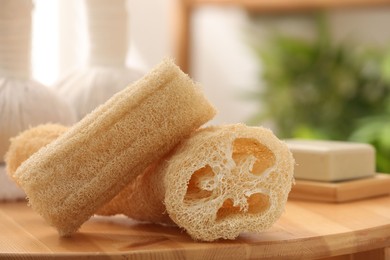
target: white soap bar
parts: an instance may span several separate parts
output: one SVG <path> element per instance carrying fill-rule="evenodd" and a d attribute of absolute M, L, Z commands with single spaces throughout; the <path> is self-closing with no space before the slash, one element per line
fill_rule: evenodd
<path fill-rule="evenodd" d="M 371 176 L 375 175 L 375 151 L 374 147 L 368 144 L 347 142 L 311 140 L 298 140 L 293 139 L 285 141 L 287 144 L 294 156 L 296 163 L 294 174 L 295 178 L 319 181 L 339 181 Z"/>

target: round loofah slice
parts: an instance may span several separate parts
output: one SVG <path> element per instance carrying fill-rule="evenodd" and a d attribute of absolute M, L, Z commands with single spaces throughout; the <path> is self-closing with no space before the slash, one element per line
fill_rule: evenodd
<path fill-rule="evenodd" d="M 233 239 L 244 231 L 251 231 L 258 232 L 268 229 L 282 215 L 293 180 L 294 160 L 287 146 L 274 135 L 271 131 L 261 127 L 249 127 L 241 124 L 205 128 L 196 132 L 189 138 L 184 141 L 166 158 L 150 167 L 133 183 L 127 187 L 110 202 L 100 209 L 98 213 L 103 215 L 124 214 L 135 219 L 162 223 L 174 223 L 183 228 L 196 240 L 211 241 L 221 238 L 228 239 Z"/>
<path fill-rule="evenodd" d="M 210 241 L 220 238 L 233 239 L 244 231 L 260 232 L 270 228 L 283 212 L 293 181 L 294 159 L 287 146 L 282 142 L 269 130 L 259 127 L 249 127 L 239 124 L 204 129 L 195 134 L 180 146 L 172 157 L 162 165 L 161 170 L 164 174 L 165 197 L 164 201 L 167 211 L 174 222 L 185 229 L 194 239 Z"/>

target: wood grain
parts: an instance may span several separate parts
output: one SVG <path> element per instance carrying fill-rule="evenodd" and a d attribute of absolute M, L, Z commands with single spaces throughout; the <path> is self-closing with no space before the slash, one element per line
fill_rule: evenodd
<path fill-rule="evenodd" d="M 390 174 L 377 174 L 373 177 L 353 180 L 338 182 L 325 182 L 301 180 L 297 180 L 289 195 L 289 198 L 305 200 L 321 201 L 326 202 L 335 202 L 335 203 L 351 201 L 366 198 L 378 196 L 389 195 L 390 193 Z"/>
<path fill-rule="evenodd" d="M 195 242 L 183 231 L 175 227 L 161 226 L 152 224 L 136 222 L 121 216 L 113 217 L 94 217 L 84 224 L 79 232 L 68 238 L 60 238 L 54 229 L 46 224 L 42 218 L 26 206 L 25 202 L 0 204 L 0 258 L 33 259 L 43 259 L 53 257 L 65 258 L 74 257 L 78 258 L 115 259 L 245 259 L 255 258 L 270 259 L 290 258 L 294 259 L 309 258 L 323 258 L 364 252 L 381 256 L 379 259 L 385 259 L 390 254 L 383 248 L 390 247 L 390 196 L 373 199 L 341 204 L 318 203 L 301 201 L 289 201 L 284 214 L 271 229 L 261 234 L 249 233 L 244 233 L 237 239 L 233 241 L 221 241 L 210 243 Z"/>

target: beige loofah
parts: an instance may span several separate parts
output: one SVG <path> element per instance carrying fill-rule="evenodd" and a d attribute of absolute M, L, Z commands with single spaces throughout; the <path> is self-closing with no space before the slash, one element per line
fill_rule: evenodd
<path fill-rule="evenodd" d="M 151 165 L 141 174 L 137 177 L 135 181 L 126 186 L 120 193 L 96 212 L 97 215 L 109 216 L 119 214 L 123 214 L 131 218 L 138 220 L 156 223 L 175 224 L 166 213 L 166 209 L 163 203 L 164 195 L 164 185 L 161 185 L 162 180 L 161 171 L 159 175 L 156 172 L 161 161 Z"/>
<path fill-rule="evenodd" d="M 252 153 L 270 163 L 274 163 L 275 157 L 263 146 L 256 144 L 257 137 L 252 139 L 256 141 L 249 141 L 247 131 L 251 128 L 240 125 L 234 126 L 222 126 L 201 130 L 180 146 L 168 156 L 177 159 L 163 163 L 165 159 L 148 167 L 135 181 L 128 185 L 112 200 L 100 209 L 97 213 L 101 215 L 107 215 L 124 214 L 135 219 L 159 223 L 174 224 L 168 214 L 163 202 L 166 189 L 175 190 L 175 181 L 166 185 L 161 185 L 161 181 L 167 174 L 162 165 L 166 165 L 178 160 L 176 157 L 182 157 L 181 153 L 187 151 L 190 142 L 193 149 L 202 149 L 199 147 L 208 145 L 198 141 L 202 140 L 208 143 L 207 138 L 217 140 L 209 145 L 219 147 L 218 142 L 224 142 L 223 138 L 233 130 L 244 134 L 247 138 L 243 138 L 239 133 L 237 139 L 227 138 L 234 143 L 232 148 L 226 147 L 226 143 L 224 148 L 231 151 L 215 159 L 222 159 L 226 156 L 234 160 L 234 164 L 239 164 L 243 174 L 251 174 L 248 164 L 243 163 L 248 155 Z M 10 150 L 7 154 L 9 159 L 20 152 L 24 152 L 23 147 L 27 148 L 26 154 L 17 161 L 19 163 L 40 148 L 55 139 L 68 128 L 56 125 L 43 125 L 26 131 L 18 137 L 13 139 Z M 209 192 L 209 200 L 213 197 L 207 188 L 202 191 L 199 186 L 207 187 L 213 179 L 211 165 L 222 166 L 217 161 L 213 162 L 195 172 L 190 179 L 185 197 L 189 201 L 195 202 L 200 196 L 203 200 L 205 195 Z M 259 213 L 267 204 L 263 203 L 266 196 L 256 193 L 251 193 L 256 195 L 249 196 L 248 200 L 247 213 L 240 213 L 239 206 L 233 206 L 233 198 L 226 199 L 216 214 L 216 221 L 230 216 L 236 214 L 243 215 L 244 219 L 234 220 L 239 222 L 244 221 L 247 215 Z M 253 174 L 257 174 L 271 165 L 254 163 Z M 254 191 L 247 190 L 248 183 L 243 182 L 240 190 L 245 190 L 244 196 Z M 202 232 L 201 237 L 192 235 L 195 239 L 206 240 L 215 240 L 206 237 Z M 264 136 L 271 134 L 262 128 L 255 129 Z M 272 203 L 280 209 L 284 207 L 284 198 L 282 202 Z M 225 182 L 226 190 L 232 190 L 231 182 Z M 288 192 L 291 184 L 285 179 L 286 188 L 284 192 Z M 271 215 L 275 218 L 267 225 L 272 225 L 279 215 Z M 237 229 L 235 224 L 230 223 L 229 229 Z M 236 178 L 240 175 L 232 175 L 231 178 Z M 240 229 L 237 234 L 247 229 Z M 177 214 L 170 210 L 171 215 Z M 210 228 L 208 224 L 203 229 Z M 217 238 L 227 236 L 227 233 Z M 262 183 L 263 189 L 267 186 Z M 221 131 L 225 132 L 221 137 Z M 260 188 L 254 186 L 254 190 Z M 289 176 L 287 171 L 285 177 Z M 222 176 L 221 180 L 226 177 Z M 263 153 L 258 155 L 255 153 Z"/>
<path fill-rule="evenodd" d="M 47 145 L 64 133 L 69 128 L 62 125 L 56 124 L 43 124 L 26 130 L 17 136 L 11 139 L 11 144 L 8 151 L 5 156 L 6 168 L 8 175 L 12 177 L 19 166 L 33 154 L 43 147 Z"/>
<path fill-rule="evenodd" d="M 109 201 L 126 185 L 153 162 L 157 160 L 170 150 L 181 140 L 214 116 L 215 110 L 205 98 L 199 88 L 170 60 L 165 60 L 146 76 L 117 94 L 104 104 L 83 119 L 54 141 L 33 155 L 19 167 L 13 176 L 25 191 L 29 199 L 32 208 L 42 215 L 50 224 L 56 227 L 61 235 L 68 235 L 76 231 L 82 223 L 89 219 L 101 206 Z"/>
<path fill-rule="evenodd" d="M 286 145 L 282 142 L 268 130 L 260 127 L 248 127 L 241 124 L 215 127 L 211 127 L 198 131 L 179 145 L 170 157 L 151 167 L 137 178 L 136 182 L 128 186 L 111 202 L 100 209 L 99 214 L 108 215 L 123 213 L 130 217 L 141 220 L 170 223 L 168 216 L 179 226 L 184 228 L 194 239 L 208 241 L 215 240 L 219 238 L 232 239 L 238 236 L 240 232 L 247 231 L 259 232 L 269 228 L 282 214 L 293 180 L 294 160 Z"/>

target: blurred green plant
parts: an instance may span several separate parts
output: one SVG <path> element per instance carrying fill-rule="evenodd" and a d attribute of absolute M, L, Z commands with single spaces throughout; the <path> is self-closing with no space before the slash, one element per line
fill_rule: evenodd
<path fill-rule="evenodd" d="M 254 49 L 262 68 L 261 80 L 265 83 L 265 87 L 255 93 L 251 97 L 258 101 L 260 108 L 257 114 L 250 120 L 249 124 L 258 124 L 269 120 L 274 124 L 276 133 L 282 138 L 294 138 L 340 140 L 350 140 L 370 143 L 374 145 L 377 151 L 377 170 L 381 172 L 390 172 L 390 52 L 374 49 L 359 51 L 348 43 L 336 44 L 331 39 L 326 19 L 323 15 L 317 15 L 314 20 L 317 34 L 315 40 L 310 40 L 279 34 L 275 34 L 265 47 L 259 42 L 253 43 Z"/>

